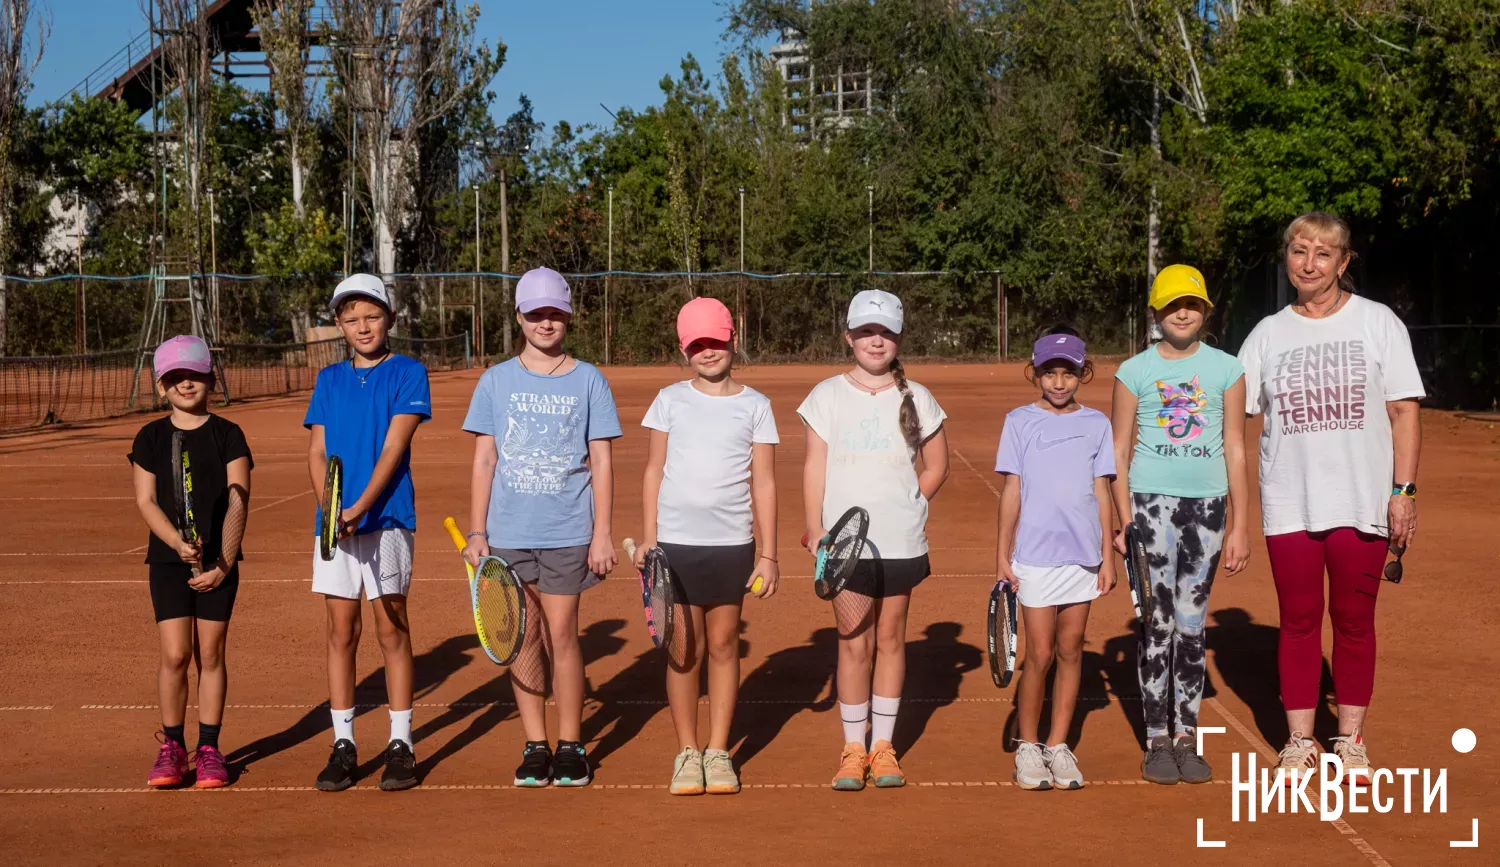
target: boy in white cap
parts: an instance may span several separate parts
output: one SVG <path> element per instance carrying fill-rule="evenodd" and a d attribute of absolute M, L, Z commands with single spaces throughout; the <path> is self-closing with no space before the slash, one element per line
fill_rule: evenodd
<path fill-rule="evenodd" d="M 390 298 L 381 279 L 369 274 L 353 274 L 337 286 L 330 303 L 337 325 L 352 350 L 351 356 L 320 371 L 303 424 L 311 431 L 308 468 L 321 511 L 326 470 L 331 454 L 342 460 L 345 490 L 358 496 L 342 504 L 337 547 L 330 561 L 321 560 L 314 543 L 312 591 L 324 596 L 327 618 L 330 703 L 335 742 L 329 761 L 315 782 L 320 791 L 338 791 L 352 787 L 358 761 L 353 729 L 356 650 L 361 629 L 361 593 L 370 601 L 383 658 L 390 717 L 390 735 L 380 787 L 388 791 L 418 785 L 411 736 L 413 665 L 406 603 L 411 577 L 416 524 L 414 491 L 410 467 L 410 443 L 418 425 L 432 417 L 427 369 L 415 359 L 393 354 L 386 343 L 391 320 Z"/>
<path fill-rule="evenodd" d="M 525 273 L 516 285 L 517 316 L 526 344 L 519 355 L 487 370 L 476 387 L 463 428 L 476 436 L 466 557 L 471 564 L 493 552 L 507 561 L 526 586 L 528 609 L 541 615 L 528 618 L 528 634 L 510 674 L 527 741 L 513 783 L 521 787 L 584 786 L 591 782 L 591 770 L 581 736 L 585 668 L 578 640 L 579 595 L 599 583 L 617 562 L 611 531 L 613 482 L 611 441 L 622 433 L 610 386 L 598 369 L 569 355 L 562 347 L 572 313 L 570 290 L 564 278 L 552 269 L 538 268 Z M 555 756 L 546 737 L 546 653 L 551 654 L 552 686 L 558 714 L 559 739 Z"/>
<path fill-rule="evenodd" d="M 905 631 L 912 590 L 930 574 L 925 528 L 929 503 L 947 479 L 948 452 L 943 423 L 946 415 L 928 389 L 906 379 L 898 356 L 904 324 L 903 305 L 894 294 L 871 288 L 856 294 L 849 307 L 845 337 L 853 352 L 855 366 L 847 373 L 819 382 L 797 410 L 805 424 L 804 505 L 810 551 L 846 510 L 857 505 L 870 512 L 869 536 L 857 567 L 833 605 L 839 634 L 838 697 L 845 744 L 832 788 L 849 792 L 863 789 L 868 778 L 878 787 L 900 787 L 906 781 L 891 743 L 905 675 Z M 870 745 L 865 747 L 868 721 Z"/>
<path fill-rule="evenodd" d="M 208 411 L 207 402 L 214 383 L 210 350 L 202 338 L 184 335 L 168 339 L 155 352 L 153 367 L 160 395 L 171 405 L 171 413 L 146 424 L 136 435 L 129 458 L 133 466 L 136 504 L 151 533 L 147 547 L 150 592 L 161 645 L 158 686 L 162 718 L 161 745 L 147 781 L 152 788 L 182 785 L 189 767 L 184 735 L 189 661 L 197 659 L 199 740 L 194 755 L 196 788 L 213 788 L 229 785 L 229 774 L 218 743 L 226 692 L 225 643 L 239 583 L 238 565 L 247 514 L 252 456 L 240 427 Z M 180 506 L 174 459 L 190 469 L 194 538 L 187 531 L 186 509 Z"/>

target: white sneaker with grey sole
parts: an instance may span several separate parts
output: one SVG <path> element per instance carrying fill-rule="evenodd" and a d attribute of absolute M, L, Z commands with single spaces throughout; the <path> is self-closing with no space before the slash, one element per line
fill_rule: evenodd
<path fill-rule="evenodd" d="M 1076 757 L 1065 743 L 1043 749 L 1043 756 L 1055 787 L 1062 790 L 1072 790 L 1081 789 L 1085 782 L 1077 763 Z"/>
<path fill-rule="evenodd" d="M 1014 780 L 1020 788 L 1028 790 L 1043 790 L 1052 788 L 1052 777 L 1047 768 L 1043 752 L 1043 745 L 1018 740 L 1016 744 Z"/>

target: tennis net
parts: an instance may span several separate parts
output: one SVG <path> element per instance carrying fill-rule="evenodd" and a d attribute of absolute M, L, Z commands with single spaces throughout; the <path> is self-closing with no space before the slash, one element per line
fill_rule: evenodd
<path fill-rule="evenodd" d="M 135 349 L 80 355 L 0 358 L 0 432 L 19 431 L 44 425 L 106 418 L 160 407 L 148 359 L 138 373 Z M 231 401 L 311 390 L 320 369 L 349 357 L 349 347 L 342 337 L 303 343 L 271 344 L 225 344 L 213 350 L 224 379 L 223 387 Z M 393 351 L 419 359 L 431 370 L 465 369 L 473 364 L 470 335 L 465 332 L 442 338 L 410 338 L 391 336 Z"/>

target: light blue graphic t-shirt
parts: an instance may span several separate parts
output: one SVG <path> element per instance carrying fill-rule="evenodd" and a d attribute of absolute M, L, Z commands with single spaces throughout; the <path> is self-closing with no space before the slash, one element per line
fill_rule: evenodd
<path fill-rule="evenodd" d="M 1154 345 L 1124 362 L 1115 376 L 1137 397 L 1137 439 L 1128 471 L 1131 492 L 1197 498 L 1221 496 L 1228 492 L 1227 471 L 1223 454 L 1223 426 L 1224 392 L 1244 375 L 1244 368 L 1235 357 L 1202 343 L 1191 356 L 1173 360 L 1163 359 Z"/>
<path fill-rule="evenodd" d="M 596 367 L 580 360 L 569 373 L 551 376 L 529 372 L 514 358 L 489 369 L 480 379 L 463 426 L 467 432 L 495 437 L 499 457 L 491 493 L 486 525 L 490 546 L 517 549 L 551 549 L 588 544 L 592 540 L 594 511 L 588 445 L 591 440 L 618 438 L 622 432 L 610 385 Z"/>

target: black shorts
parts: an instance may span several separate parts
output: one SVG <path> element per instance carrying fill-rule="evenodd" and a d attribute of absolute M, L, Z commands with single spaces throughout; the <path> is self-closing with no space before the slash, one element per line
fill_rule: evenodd
<path fill-rule="evenodd" d="M 747 591 L 746 585 L 755 566 L 755 542 L 739 545 L 719 546 L 680 545 L 668 543 L 657 543 L 665 554 L 682 600 L 689 604 L 700 606 L 711 606 L 725 604 L 740 604 Z"/>
<path fill-rule="evenodd" d="M 237 563 L 214 590 L 203 592 L 193 589 L 188 583 L 192 576 L 190 567 L 180 563 L 153 563 L 148 565 L 150 593 L 157 622 L 187 617 L 210 621 L 229 621 L 238 592 L 239 576 Z"/>
<path fill-rule="evenodd" d="M 928 555 L 924 555 L 915 558 L 905 559 L 861 559 L 845 586 L 845 590 L 876 598 L 888 598 L 909 592 L 922 582 L 931 573 Z"/>

